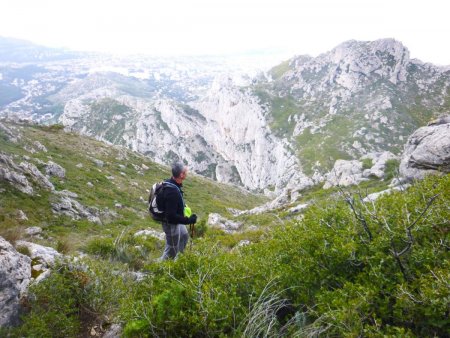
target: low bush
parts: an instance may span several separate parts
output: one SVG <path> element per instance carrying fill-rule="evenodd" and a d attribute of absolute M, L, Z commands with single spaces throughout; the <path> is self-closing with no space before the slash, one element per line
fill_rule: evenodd
<path fill-rule="evenodd" d="M 123 267 L 131 267 L 126 257 L 138 257 L 134 251 L 143 242 L 125 235 L 92 243 L 89 251 L 98 253 L 107 260 L 87 262 L 85 269 L 60 268 L 48 279 L 31 290 L 28 315 L 24 317 L 24 324 L 18 330 L 22 336 L 68 336 L 80 334 L 87 325 L 83 315 L 87 309 L 98 320 L 112 320 L 124 323 L 123 336 L 128 337 L 180 336 L 236 337 L 265 336 L 446 336 L 449 331 L 448 310 L 450 270 L 449 257 L 450 175 L 442 177 L 431 177 L 413 186 L 406 192 L 397 192 L 382 197 L 373 203 L 363 203 L 358 193 L 342 192 L 341 199 L 331 200 L 325 205 L 312 205 L 304 214 L 302 220 L 290 221 L 257 235 L 249 246 L 236 246 L 239 236 L 221 235 L 215 230 L 208 231 L 207 236 L 197 240 L 175 261 L 157 262 L 142 258 L 145 277 L 138 282 L 132 282 Z M 118 254 L 118 247 L 123 249 L 123 257 Z"/>

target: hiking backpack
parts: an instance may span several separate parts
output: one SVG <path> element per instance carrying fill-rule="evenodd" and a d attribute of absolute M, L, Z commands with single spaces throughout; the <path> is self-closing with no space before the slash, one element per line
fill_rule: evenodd
<path fill-rule="evenodd" d="M 163 190 L 165 186 L 165 182 L 164 181 L 160 182 L 154 183 L 150 191 L 148 202 L 148 209 L 151 216 L 154 220 L 160 222 L 164 221 L 165 217 L 164 211 L 160 210 L 159 209 L 157 203 L 157 198 L 158 194 L 162 193 Z"/>

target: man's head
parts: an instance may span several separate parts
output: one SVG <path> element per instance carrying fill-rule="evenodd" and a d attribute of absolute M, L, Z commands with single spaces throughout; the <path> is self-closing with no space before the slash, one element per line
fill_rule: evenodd
<path fill-rule="evenodd" d="M 184 165 L 184 163 L 180 162 L 177 161 L 172 164 L 172 175 L 175 180 L 178 183 L 182 183 L 182 182 L 187 176 L 188 167 Z"/>

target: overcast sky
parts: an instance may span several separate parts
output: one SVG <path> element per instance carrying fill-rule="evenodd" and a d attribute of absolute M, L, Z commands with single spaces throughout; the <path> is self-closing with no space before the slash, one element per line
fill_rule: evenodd
<path fill-rule="evenodd" d="M 381 38 L 394 38 L 402 42 L 410 51 L 411 57 L 442 65 L 450 65 L 450 0 L 409 1 L 389 0 L 164 0 L 0 0 L 0 36 L 14 37 L 53 47 L 65 47 L 77 50 L 104 51 L 118 53 L 145 53 L 155 55 L 231 54 L 265 50 L 291 56 L 301 54 L 317 55 L 327 51 L 344 41 L 352 39 L 363 40 L 373 40 Z"/>

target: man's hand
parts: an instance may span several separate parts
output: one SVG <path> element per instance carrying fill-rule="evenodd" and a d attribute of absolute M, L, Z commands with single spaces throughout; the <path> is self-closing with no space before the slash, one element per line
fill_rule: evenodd
<path fill-rule="evenodd" d="M 195 224 L 197 220 L 197 216 L 198 215 L 195 214 L 191 215 L 188 219 L 188 224 Z"/>

